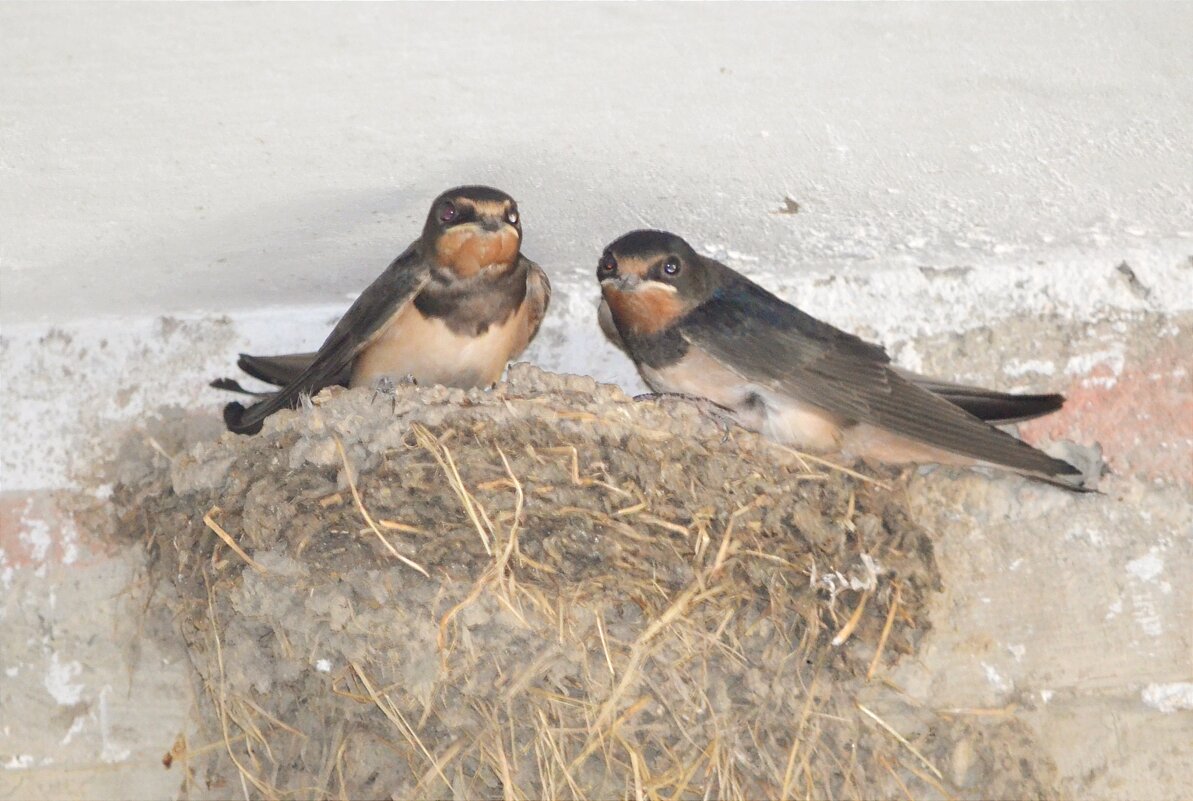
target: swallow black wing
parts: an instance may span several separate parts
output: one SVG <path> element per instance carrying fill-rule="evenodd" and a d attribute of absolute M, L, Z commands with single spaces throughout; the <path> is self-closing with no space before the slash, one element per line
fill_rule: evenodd
<path fill-rule="evenodd" d="M 264 419 L 279 409 L 293 407 L 301 394 L 312 394 L 329 385 L 339 383 L 359 352 L 381 333 L 390 320 L 425 286 L 429 277 L 429 268 L 415 242 L 388 267 L 357 299 L 337 324 L 315 355 L 313 361 L 283 388 L 247 408 L 234 402 L 224 407 L 224 419 L 230 431 L 252 435 L 260 430 Z"/>
<path fill-rule="evenodd" d="M 749 280 L 724 268 L 728 278 L 712 297 L 679 322 L 680 333 L 688 341 L 760 388 L 796 399 L 857 422 L 867 423 L 955 453 L 1023 471 L 1051 475 L 1071 475 L 1080 473 L 1075 467 L 1052 457 L 987 424 L 960 407 L 901 376 L 892 366 L 884 350 L 805 314 Z"/>
<path fill-rule="evenodd" d="M 528 304 L 529 308 L 525 335 L 525 339 L 511 356 L 513 358 L 519 355 L 536 337 L 549 306 L 552 294 L 552 289 L 550 281 L 544 270 L 536 263 L 524 256 L 520 256 L 521 261 L 525 263 L 527 270 L 527 290 L 524 302 Z"/>
<path fill-rule="evenodd" d="M 241 370 L 254 378 L 279 387 L 284 387 L 299 376 L 302 372 L 313 363 L 318 355 L 317 351 L 316 352 L 270 356 L 259 356 L 241 353 L 237 363 Z M 342 378 L 347 379 L 346 373 Z"/>

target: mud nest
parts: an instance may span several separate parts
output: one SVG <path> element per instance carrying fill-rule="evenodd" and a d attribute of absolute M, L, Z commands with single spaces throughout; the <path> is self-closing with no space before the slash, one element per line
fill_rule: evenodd
<path fill-rule="evenodd" d="M 614 387 L 519 366 L 492 392 L 402 387 L 392 396 L 359 390 L 323 394 L 309 407 L 275 416 L 258 437 L 225 436 L 174 459 L 170 467 L 116 491 L 121 534 L 148 542 L 150 575 L 157 580 L 195 668 L 207 743 L 178 743 L 189 797 L 338 798 L 880 797 L 1039 794 L 1035 766 L 989 746 L 964 723 L 910 708 L 878 680 L 888 663 L 914 650 L 927 625 L 925 601 L 938 580 L 929 538 L 910 521 L 899 490 L 775 447 L 682 401 L 634 402 Z"/>

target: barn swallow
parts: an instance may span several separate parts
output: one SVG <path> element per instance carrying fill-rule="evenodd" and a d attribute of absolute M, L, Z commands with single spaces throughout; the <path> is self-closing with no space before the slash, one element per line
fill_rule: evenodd
<path fill-rule="evenodd" d="M 348 309 L 317 352 L 269 357 L 241 354 L 238 364 L 248 374 L 282 388 L 247 408 L 236 402 L 227 404 L 223 416 L 229 430 L 249 435 L 261 430 L 263 420 L 278 409 L 294 407 L 302 394 L 314 394 L 328 385 L 369 386 L 412 379 L 417 383 L 467 388 L 489 386 L 498 380 L 510 360 L 520 355 L 537 333 L 550 301 L 551 287 L 544 270 L 521 254 L 522 226 L 516 202 L 506 193 L 485 186 L 465 186 L 448 190 L 434 200 L 420 236 L 406 248 Z M 235 381 L 222 379 L 211 383 L 218 388 L 243 391 Z"/>
<path fill-rule="evenodd" d="M 1014 395 L 945 382 L 898 369 L 883 349 L 810 316 L 725 265 L 696 253 L 681 237 L 665 232 L 641 229 L 622 236 L 605 249 L 596 269 L 603 297 L 598 317 L 605 334 L 633 360 L 646 383 L 656 392 L 699 397 L 726 409 L 736 422 L 775 441 L 809 451 L 837 451 L 848 457 L 891 463 L 925 462 L 995 466 L 1078 490 L 1080 471 L 994 427 L 1056 411 L 1065 401 L 1061 395 Z"/>

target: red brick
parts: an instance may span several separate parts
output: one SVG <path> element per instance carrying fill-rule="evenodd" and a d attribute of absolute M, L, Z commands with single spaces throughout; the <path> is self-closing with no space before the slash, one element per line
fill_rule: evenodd
<path fill-rule="evenodd" d="M 1128 364 L 1117 377 L 1103 364 L 1073 381 L 1066 393 L 1068 401 L 1061 412 L 1023 425 L 1020 432 L 1029 443 L 1062 439 L 1101 443 L 1107 462 L 1116 474 L 1163 480 L 1193 486 L 1193 375 L 1187 353 L 1179 353 L 1175 339 L 1143 363 Z"/>

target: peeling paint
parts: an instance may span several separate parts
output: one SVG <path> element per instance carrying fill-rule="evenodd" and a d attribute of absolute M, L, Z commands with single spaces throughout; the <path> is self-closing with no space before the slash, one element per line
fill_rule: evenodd
<path fill-rule="evenodd" d="M 1152 637 L 1161 637 L 1164 631 L 1163 618 L 1150 592 L 1143 590 L 1131 593 L 1131 598 L 1133 609 L 1133 618 L 1144 633 Z"/>
<path fill-rule="evenodd" d="M 1150 684 L 1142 691 L 1141 696 L 1143 703 L 1163 713 L 1170 713 L 1186 710 L 1193 710 L 1193 682 L 1179 682 L 1167 684 Z"/>
<path fill-rule="evenodd" d="M 26 503 L 20 521 L 20 529 L 18 537 L 28 550 L 28 557 L 33 564 L 40 564 L 44 563 L 48 554 L 52 541 L 48 524 L 43 520 L 29 515 L 32 507 L 32 497 Z"/>
<path fill-rule="evenodd" d="M 99 722 L 102 747 L 100 758 L 103 762 L 111 764 L 126 761 L 130 755 L 130 750 L 115 743 L 112 738 L 109 706 L 107 698 L 112 689 L 110 685 L 105 685 L 100 693 L 98 705 L 99 709 Z"/>
<path fill-rule="evenodd" d="M 1121 374 L 1125 364 L 1125 357 L 1123 349 L 1121 345 L 1111 348 L 1073 356 L 1066 362 L 1065 373 L 1078 376 L 1088 376 L 1096 367 L 1105 365 L 1113 376 L 1117 377 Z"/>
<path fill-rule="evenodd" d="M 15 572 L 14 567 L 9 563 L 6 551 L 0 547 L 0 586 L 6 591 L 12 588 Z"/>
<path fill-rule="evenodd" d="M 60 706 L 70 706 L 79 703 L 85 685 L 73 683 L 72 679 L 82 674 L 82 667 L 79 662 L 73 661 L 66 663 L 61 662 L 58 653 L 54 652 L 52 656 L 43 681 L 45 688 Z"/>
<path fill-rule="evenodd" d="M 1109 621 L 1123 612 L 1123 602 L 1120 596 L 1109 607 L 1104 619 L 1104 620 Z"/>
<path fill-rule="evenodd" d="M 996 667 L 983 661 L 981 664 L 988 682 L 997 690 L 1001 692 L 1010 692 L 1013 688 L 1013 683 L 999 672 Z"/>
<path fill-rule="evenodd" d="M 72 518 L 67 518 L 59 530 L 59 536 L 58 540 L 62 555 L 61 560 L 62 564 L 67 565 L 75 564 L 79 555 L 79 533 Z"/>
<path fill-rule="evenodd" d="M 1052 362 L 1040 360 L 1024 360 L 1010 359 L 1004 365 L 1003 370 L 1004 374 L 1011 378 L 1018 378 L 1028 375 L 1041 375 L 1050 376 L 1056 373 L 1056 365 Z"/>
<path fill-rule="evenodd" d="M 1126 568 L 1128 573 L 1143 582 L 1150 582 L 1160 575 L 1164 568 L 1164 561 L 1156 548 L 1152 548 L 1145 556 L 1138 558 L 1127 563 Z"/>
<path fill-rule="evenodd" d="M 32 755 L 24 754 L 19 755 L 15 755 L 3 765 L 6 770 L 17 770 L 28 769 L 34 765 L 35 760 Z"/>
<path fill-rule="evenodd" d="M 76 734 L 80 733 L 83 729 L 85 725 L 87 717 L 83 715 L 78 715 L 74 720 L 65 735 L 62 739 L 60 744 L 64 746 L 69 744 Z"/>
<path fill-rule="evenodd" d="M 1171 586 L 1165 591 L 1166 582 L 1157 582 L 1156 579 L 1163 573 L 1165 565 L 1159 549 L 1153 546 L 1144 556 L 1129 561 L 1126 565 L 1126 571 L 1135 581 L 1135 587 L 1131 593 L 1134 619 L 1145 633 L 1153 637 L 1160 637 L 1164 632 L 1162 617 L 1150 588 L 1154 586 L 1163 594 L 1171 593 Z"/>

